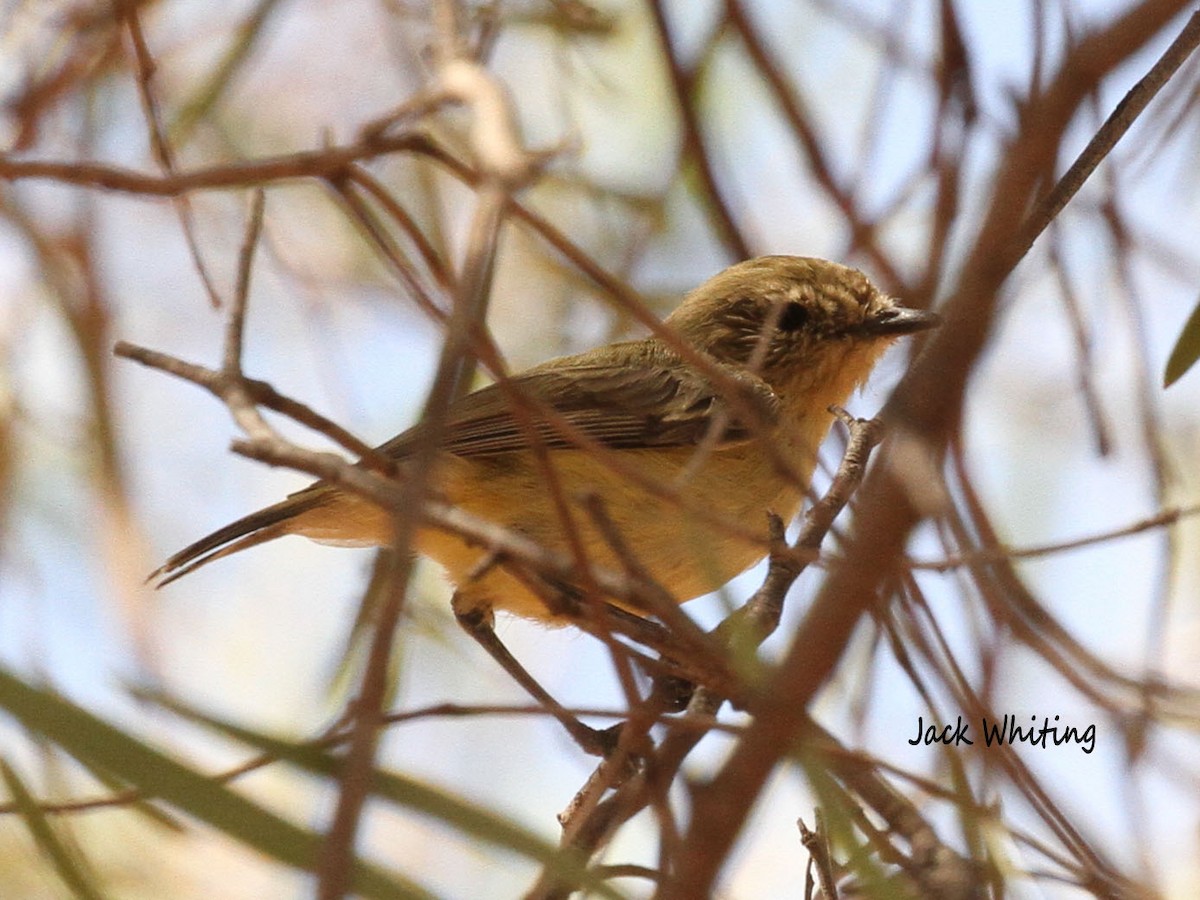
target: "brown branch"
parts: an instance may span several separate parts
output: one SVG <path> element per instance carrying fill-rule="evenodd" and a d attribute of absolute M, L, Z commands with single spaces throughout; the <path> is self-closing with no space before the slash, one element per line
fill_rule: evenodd
<path fill-rule="evenodd" d="M 801 818 L 796 821 L 801 837 L 801 843 L 809 853 L 809 865 L 815 867 L 818 874 L 818 882 L 822 900 L 838 900 L 839 894 L 834 874 L 834 862 L 822 815 L 819 809 L 814 812 L 816 827 L 815 831 L 809 829 Z"/>
<path fill-rule="evenodd" d="M 1116 718 L 1126 718 L 1151 707 L 1156 714 L 1194 725 L 1198 720 L 1196 709 L 1200 694 L 1194 689 L 1168 685 L 1159 677 L 1148 683 L 1120 673 L 1079 642 L 1064 625 L 1041 604 L 1023 582 L 1009 559 L 1002 557 L 980 564 L 970 563 L 973 578 L 998 626 L 1011 630 L 1012 634 L 1042 657 L 1086 698 L 1107 710 Z M 965 470 L 961 455 L 955 446 L 951 461 L 959 480 L 959 487 L 972 530 L 977 533 L 984 552 L 1000 545 L 996 532 Z M 971 547 L 966 525 L 959 524 L 952 509 L 947 518 L 957 535 L 961 546 Z M 1120 692 L 1116 698 L 1109 692 Z"/>
<path fill-rule="evenodd" d="M 394 474 L 396 467 L 395 461 L 385 456 L 338 424 L 314 411 L 303 403 L 281 394 L 270 383 L 240 376 L 240 385 L 249 400 L 256 404 L 272 409 L 329 438 L 357 457 L 372 470 L 386 474 Z M 119 340 L 113 347 L 114 355 L 181 378 L 203 388 L 224 401 L 231 391 L 231 380 L 224 373 L 188 363 L 166 354 Z"/>
<path fill-rule="evenodd" d="M 172 197 L 199 190 L 222 190 L 263 185 L 273 182 L 305 178 L 332 178 L 344 172 L 351 163 L 374 159 L 400 152 L 423 152 L 436 146 L 422 133 L 407 133 L 401 135 L 367 139 L 354 143 L 162 175 L 154 175 L 127 168 L 83 161 L 19 160 L 0 154 L 0 180 L 9 181 L 31 180 L 52 180 L 61 184 L 149 196 Z"/>
<path fill-rule="evenodd" d="M 402 204 L 397 201 L 381 182 L 358 165 L 348 166 L 346 177 L 347 182 L 361 187 L 381 206 L 415 246 L 426 267 L 443 290 L 449 292 L 456 290 L 454 276 L 447 264 Z"/>
<path fill-rule="evenodd" d="M 152 85 L 153 78 L 157 68 L 142 29 L 138 6 L 136 0 L 113 0 L 119 17 L 123 19 L 134 49 L 135 77 L 139 98 L 148 130 L 152 154 L 162 172 L 169 177 L 175 173 L 174 155 L 160 116 L 159 107 Z M 190 199 L 185 195 L 179 195 L 173 200 L 192 262 L 213 307 L 220 307 L 220 298 L 201 254 Z"/>
<path fill-rule="evenodd" d="M 1092 340 L 1085 321 L 1082 308 L 1071 281 L 1061 245 L 1061 229 L 1052 222 L 1048 232 L 1048 248 L 1052 269 L 1058 281 L 1059 291 L 1069 322 L 1077 358 L 1076 370 L 1078 387 L 1094 438 L 1097 454 L 1104 458 L 1111 452 L 1112 440 L 1099 391 L 1094 381 L 1095 366 L 1092 350 Z"/>
<path fill-rule="evenodd" d="M 938 102 L 934 139 L 930 151 L 929 168 L 934 176 L 937 190 L 925 257 L 928 261 L 911 299 L 917 305 L 929 305 L 943 276 L 951 244 L 951 231 L 959 216 L 963 177 L 963 163 L 978 113 L 971 59 L 952 0 L 941 0 L 940 7 L 941 58 L 937 76 Z"/>
<path fill-rule="evenodd" d="M 933 560 L 912 560 L 908 565 L 913 569 L 943 572 L 972 564 L 1043 557 L 1105 543 L 1176 524 L 1181 520 L 1200 514 L 1200 505 L 1166 509 L 1155 515 L 1124 526 L 1086 536 L 1024 548 L 1016 548 L 998 544 Z"/>
<path fill-rule="evenodd" d="M 1024 257 L 1034 242 L 1070 201 L 1099 165 L 1105 159 L 1152 100 L 1200 44 L 1200 12 L 1195 12 L 1189 19 L 1179 34 L 1151 69 L 1121 100 L 1098 131 L 1048 195 L 1043 198 L 1024 224 L 1017 238 L 1009 249 L 1015 256 L 1014 262 Z M 1085 58 L 1077 51 L 1071 55 L 1085 68 L 1072 74 L 1076 79 L 1094 74 L 1094 81 L 1111 68 L 1111 60 L 1107 58 Z M 1183 3 L 1163 3 L 1168 19 L 1188 5 Z"/>
<path fill-rule="evenodd" d="M 261 188 L 253 192 L 250 217 L 242 247 L 239 255 L 233 304 L 227 322 L 223 371 L 231 377 L 240 378 L 242 373 L 241 361 L 244 343 L 244 323 L 255 251 L 261 234 L 265 209 L 265 193 Z"/>
<path fill-rule="evenodd" d="M 725 15 L 745 46 L 750 59 L 772 93 L 808 162 L 812 176 L 839 210 L 850 228 L 852 245 L 861 248 L 884 283 L 894 288 L 904 283 L 890 256 L 880 248 L 875 237 L 875 224 L 864 219 L 850 190 L 840 184 L 826 152 L 826 143 L 821 139 L 800 95 L 770 55 L 746 14 L 740 0 L 725 0 Z"/>
<path fill-rule="evenodd" d="M 355 839 L 370 788 L 394 639 L 405 600 L 412 559 L 410 550 L 425 500 L 430 496 L 430 481 L 453 401 L 468 389 L 476 361 L 470 352 L 475 332 L 485 321 L 501 228 L 510 190 L 523 184 L 537 170 L 537 160 L 523 148 L 512 106 L 501 85 L 465 53 L 453 0 L 441 0 L 434 6 L 434 17 L 442 32 L 436 48 L 437 71 L 435 89 L 470 107 L 470 144 L 483 176 L 463 262 L 435 376 L 422 413 L 423 426 L 406 466 L 406 477 L 400 489 L 401 506 L 393 508 L 393 579 L 378 615 L 355 707 L 355 719 L 341 774 L 338 801 L 317 868 L 320 900 L 339 900 L 350 888 Z M 575 547 L 577 563 L 582 551 Z"/>
<path fill-rule="evenodd" d="M 997 292 L 1036 235 L 1036 216 L 1027 223 L 1022 214 L 1032 200 L 1038 177 L 1052 162 L 1066 128 L 1098 79 L 1156 35 L 1186 4 L 1172 0 L 1145 0 L 1108 25 L 1085 38 L 1065 59 L 1055 78 L 1026 108 L 1021 131 L 1013 138 L 995 179 L 992 201 L 947 310 L 946 324 L 901 383 L 888 405 L 890 414 L 939 452 L 958 422 L 966 380 L 992 332 Z M 860 502 L 855 534 L 849 538 L 846 563 L 833 568 L 780 665 L 770 678 L 752 726 L 717 775 L 695 796 L 677 876 L 659 893 L 662 900 L 710 895 L 731 847 L 768 778 L 802 726 L 811 699 L 837 665 L 858 622 L 876 601 L 880 581 L 896 567 L 909 534 L 922 517 L 902 473 L 887 471 L 869 479 Z"/>
<path fill-rule="evenodd" d="M 408 578 L 412 567 L 411 549 L 423 502 L 429 494 L 429 483 L 452 401 L 459 392 L 470 370 L 467 352 L 472 325 L 484 321 L 504 193 L 495 191 L 481 195 L 475 221 L 480 225 L 473 231 L 455 305 L 450 317 L 435 377 L 423 410 L 424 427 L 408 465 L 398 498 L 400 505 L 393 508 L 394 527 L 392 577 L 376 619 L 367 661 L 354 707 L 355 715 L 353 729 L 339 778 L 340 788 L 338 800 L 318 865 L 318 897 L 322 900 L 339 900 L 350 887 L 355 840 L 370 788 L 394 639 L 406 598 Z"/>
<path fill-rule="evenodd" d="M 672 88 L 683 134 L 682 153 L 685 161 L 690 158 L 696 168 L 702 192 L 701 205 L 707 211 L 716 236 L 735 260 L 746 259 L 753 255 L 732 211 L 731 207 L 717 180 L 707 142 L 697 112 L 697 71 L 687 69 L 677 55 L 662 0 L 652 0 L 649 6 Z M 720 38 L 719 29 L 712 39 L 717 42 Z"/>

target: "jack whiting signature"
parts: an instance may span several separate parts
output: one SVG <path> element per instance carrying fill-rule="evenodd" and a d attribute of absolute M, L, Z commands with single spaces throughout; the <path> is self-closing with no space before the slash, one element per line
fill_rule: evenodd
<path fill-rule="evenodd" d="M 1091 754 L 1095 748 L 1097 727 L 1094 723 L 1081 727 L 1060 723 L 1060 715 L 1046 716 L 1031 715 L 1029 724 L 1024 724 L 1024 718 L 1013 714 L 1006 714 L 1000 718 L 980 717 L 979 728 L 985 747 L 1023 745 L 1045 749 L 1050 747 L 1077 746 L 1086 754 Z M 922 716 L 918 716 L 916 737 L 907 741 L 911 746 L 940 744 L 958 746 L 976 744 L 971 735 L 972 723 L 959 714 L 956 723 L 941 725 L 933 723 L 926 725 Z"/>

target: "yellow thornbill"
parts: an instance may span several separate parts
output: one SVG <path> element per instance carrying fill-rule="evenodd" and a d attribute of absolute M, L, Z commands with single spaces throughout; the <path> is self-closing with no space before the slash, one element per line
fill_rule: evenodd
<path fill-rule="evenodd" d="M 617 567 L 613 551 L 583 502 L 595 498 L 644 568 L 681 603 L 714 589 L 766 556 L 767 510 L 789 519 L 797 513 L 836 406 L 865 382 L 879 357 L 896 338 L 936 326 L 937 315 L 901 306 L 854 269 L 817 258 L 767 255 L 732 266 L 695 288 L 666 320 L 666 325 L 742 388 L 740 403 L 659 337 L 610 344 L 582 354 L 554 359 L 511 377 L 510 386 L 532 400 L 535 427 L 584 552 L 595 565 Z M 463 397 L 451 407 L 431 485 L 440 498 L 555 550 L 569 551 L 566 528 L 549 489 L 544 465 L 530 448 L 528 425 L 515 416 L 504 391 L 494 384 Z M 165 583 L 223 556 L 290 533 L 342 545 L 391 545 L 390 514 L 330 484 L 319 483 L 228 525 L 176 553 L 154 574 Z M 571 585 L 546 585 L 537 591 L 501 563 L 472 578 L 487 550 L 448 532 L 424 526 L 418 533 L 416 549 L 442 565 L 456 588 L 453 606 L 460 621 L 526 688 L 555 711 L 557 705 L 512 658 L 490 629 L 495 608 L 552 623 L 559 620 L 543 597 Z M 613 466 L 537 412 L 538 405 L 551 410 L 575 432 L 619 454 L 620 467 Z M 420 423 L 379 448 L 403 464 L 421 439 Z"/>

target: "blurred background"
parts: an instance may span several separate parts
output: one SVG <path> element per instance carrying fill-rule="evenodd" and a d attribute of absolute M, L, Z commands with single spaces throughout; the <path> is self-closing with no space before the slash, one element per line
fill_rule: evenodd
<path fill-rule="evenodd" d="M 220 525 L 309 483 L 228 452 L 238 430 L 222 404 L 193 386 L 112 356 L 117 339 L 218 366 L 229 302 L 254 184 L 268 188 L 246 331 L 245 370 L 377 444 L 417 420 L 442 336 L 388 269 L 328 184 L 317 178 L 242 178 L 170 199 L 147 186 L 171 174 L 152 146 L 144 96 L 152 96 L 177 174 L 356 143 L 365 127 L 429 86 L 435 33 L 425 2 L 163 1 L 132 3 L 154 68 L 140 67 L 123 4 L 10 0 L 0 13 L 0 527 L 0 664 L 209 774 L 234 768 L 252 753 L 129 693 L 147 687 L 225 720 L 294 741 L 315 737 L 340 717 L 362 663 L 354 626 L 374 555 L 289 538 L 218 563 L 156 593 L 142 581 L 169 554 Z M 557 2 L 528 1 L 466 7 L 462 24 L 513 101 L 527 148 L 559 151 L 518 199 L 664 316 L 687 290 L 736 259 L 766 253 L 812 254 L 856 265 L 909 302 L 934 304 L 952 287 L 993 196 L 994 177 L 1030 103 L 1087 34 L 1141 8 L 1134 2 L 897 1 Z M 1079 683 L 1117 683 L 1093 667 L 1055 660 L 997 627 L 962 567 L 916 573 L 949 650 L 997 711 L 1098 727 L 1095 749 L 1021 747 L 1017 753 L 1104 855 L 1152 895 L 1185 898 L 1200 894 L 1197 708 L 1168 716 L 1137 685 L 1196 684 L 1200 671 L 1200 498 L 1200 374 L 1161 388 L 1164 364 L 1200 294 L 1200 63 L 1190 58 L 1005 283 L 998 326 L 971 379 L 952 481 L 961 500 L 969 483 L 1005 546 L 1028 549 L 1123 529 L 1167 511 L 1184 510 L 1175 523 L 1013 563 L 1025 586 L 1091 657 L 1128 680 L 1125 703 Z M 555 842 L 556 817 L 592 769 L 555 723 L 532 716 L 429 717 L 391 726 L 380 749 L 383 765 L 487 807 Z M 55 831 L 111 896 L 260 898 L 308 895 L 311 879 L 185 817 L 169 825 L 126 805 L 52 816 Z M 1012 827 L 1053 845 L 1053 829 L 983 752 L 907 745 L 929 708 L 874 626 L 866 624 L 812 712 L 848 744 L 936 780 L 967 764 L 981 803 L 1001 805 Z M 511 221 L 503 232 L 488 324 L 513 369 L 641 332 L 582 268 L 525 223 Z M 455 625 L 440 571 L 420 565 L 398 642 L 393 708 L 526 703 L 524 695 Z M 367 808 L 362 853 L 445 897 L 516 897 L 535 878 L 537 863 L 466 837 L 441 821 L 381 804 Z M 816 803 L 800 770 L 778 772 L 724 872 L 722 897 L 800 897 L 805 861 L 794 823 Z M 470 186 L 418 152 L 362 160 L 451 267 L 459 266 L 475 197 Z M 604 651 L 583 634 L 502 618 L 500 637 L 567 706 L 620 709 L 624 702 Z M 1062 172 L 1187 21 L 1145 4 L 1165 23 L 1120 59 L 1098 61 L 1078 77 L 1101 73 L 1065 135 L 1052 177 Z M 0 718 L 0 754 L 39 798 L 103 798 L 110 790 L 14 718 Z M 275 764 L 237 781 L 238 790 L 307 829 L 324 829 L 335 797 L 326 781 Z M 21 814 L 0 815 L 0 894 L 8 898 L 70 895 Z M 990 852 L 1008 868 L 1011 897 L 1078 897 L 1079 889 L 1043 875 L 1061 862 L 1008 834 L 989 834 Z M 635 818 L 606 850 L 605 861 L 655 863 L 655 823 Z M 709 627 L 762 581 L 755 570 L 686 610 Z M 898 347 L 850 409 L 874 415 L 907 364 Z M 466 113 L 444 108 L 418 124 L 469 160 Z M 785 624 L 762 652 L 779 655 L 821 576 L 814 569 L 793 590 Z M 924 526 L 909 549 L 918 563 L 952 556 L 944 528 Z M 712 771 L 729 751 L 729 738 L 711 734 L 688 760 L 691 775 Z M 145 175 L 146 183 L 111 191 L 81 161 Z M 958 840 L 955 813 L 920 794 L 919 801 L 952 845 Z M 278 427 L 307 447 L 330 445 L 281 419 Z M 955 720 L 951 695 L 934 687 L 943 719 Z M 32 159 L 65 164 L 50 173 L 19 168 Z M 620 889 L 648 897 L 647 884 L 629 879 Z"/>

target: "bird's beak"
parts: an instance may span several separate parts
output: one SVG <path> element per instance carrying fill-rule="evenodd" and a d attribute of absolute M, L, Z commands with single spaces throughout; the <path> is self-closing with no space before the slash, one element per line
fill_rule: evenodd
<path fill-rule="evenodd" d="M 862 333 L 874 336 L 898 337 L 930 329 L 941 325 L 942 319 L 937 313 L 898 306 L 892 306 L 880 311 L 863 322 L 860 327 Z"/>

